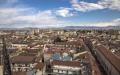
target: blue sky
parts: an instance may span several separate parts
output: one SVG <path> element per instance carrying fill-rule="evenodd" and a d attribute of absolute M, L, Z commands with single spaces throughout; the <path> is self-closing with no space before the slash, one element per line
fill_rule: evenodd
<path fill-rule="evenodd" d="M 120 0 L 0 0 L 0 27 L 19 27 L 54 27 L 71 26 L 108 26 L 113 26 L 120 25 Z"/>

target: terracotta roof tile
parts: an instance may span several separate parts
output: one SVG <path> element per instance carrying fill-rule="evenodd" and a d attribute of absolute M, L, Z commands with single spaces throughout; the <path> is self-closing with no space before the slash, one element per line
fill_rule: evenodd
<path fill-rule="evenodd" d="M 120 58 L 116 57 L 113 53 L 108 50 L 102 45 L 99 45 L 95 47 L 105 56 L 105 58 L 117 69 L 120 73 Z"/>
<path fill-rule="evenodd" d="M 13 72 L 12 75 L 27 75 L 26 72 Z"/>
<path fill-rule="evenodd" d="M 17 57 L 13 57 L 11 60 L 12 63 L 33 63 L 35 59 L 35 57 L 31 56 L 15 56 Z"/>

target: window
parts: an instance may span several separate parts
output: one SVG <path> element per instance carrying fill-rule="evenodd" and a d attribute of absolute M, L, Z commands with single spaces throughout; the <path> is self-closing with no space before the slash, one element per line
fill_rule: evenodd
<path fill-rule="evenodd" d="M 59 73 L 62 73 L 62 70 L 59 70 Z"/>
<path fill-rule="evenodd" d="M 63 73 L 66 74 L 67 72 L 63 70 Z"/>
<path fill-rule="evenodd" d="M 68 74 L 73 74 L 73 72 L 72 71 L 68 71 Z"/>
<path fill-rule="evenodd" d="M 57 73 L 59 71 L 57 70 L 53 70 L 53 72 Z"/>

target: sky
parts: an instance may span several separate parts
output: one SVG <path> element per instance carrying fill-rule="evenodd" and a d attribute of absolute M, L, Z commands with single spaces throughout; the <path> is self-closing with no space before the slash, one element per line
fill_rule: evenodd
<path fill-rule="evenodd" d="M 107 26 L 120 26 L 120 0 L 0 0 L 0 28 L 16 28 L 33 27 L 56 27 L 73 26 L 96 26 L 100 27 Z"/>

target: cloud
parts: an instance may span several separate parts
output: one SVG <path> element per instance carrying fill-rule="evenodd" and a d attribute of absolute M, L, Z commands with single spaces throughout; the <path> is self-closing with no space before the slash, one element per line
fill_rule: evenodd
<path fill-rule="evenodd" d="M 116 26 L 120 25 L 120 18 L 115 19 L 111 21 L 105 22 L 88 23 L 80 23 L 69 21 L 65 21 L 58 19 L 56 15 L 55 16 L 54 11 L 50 10 L 43 10 L 45 11 L 36 10 L 33 8 L 20 8 L 16 7 L 18 8 L 0 8 L 0 27 L 8 28 L 6 27 L 11 28 L 12 26 L 12 28 L 16 27 L 14 28 L 29 27 L 57 27 L 68 26 L 72 25 L 73 26 L 85 26 L 83 25 L 90 26 L 100 26 L 98 27 L 103 26 Z"/>
<path fill-rule="evenodd" d="M 17 0 L 6 0 L 7 3 L 17 3 L 19 1 Z"/>
<path fill-rule="evenodd" d="M 63 7 L 55 11 L 55 14 L 59 16 L 66 17 L 70 17 L 75 15 L 73 11 L 72 10 L 74 9 L 70 8 L 63 8 Z"/>
<path fill-rule="evenodd" d="M 120 18 L 116 18 L 118 19 L 114 19 L 110 21 L 104 22 L 98 22 L 91 25 L 102 27 L 107 26 L 120 26 Z"/>
<path fill-rule="evenodd" d="M 13 6 L 18 4 L 18 0 L 0 0 L 0 7 L 4 7 L 9 6 L 7 7 Z"/>
<path fill-rule="evenodd" d="M 104 6 L 106 8 L 108 8 L 114 10 L 119 10 L 120 12 L 120 0 L 102 0 L 98 2 L 98 4 Z"/>
<path fill-rule="evenodd" d="M 113 20 L 113 25 L 116 26 L 120 26 L 120 18 L 116 18 L 118 19 Z"/>
<path fill-rule="evenodd" d="M 18 2 L 18 0 L 0 0 L 0 3 L 14 3 Z"/>
<path fill-rule="evenodd" d="M 88 25 L 99 26 L 111 26 L 120 25 L 120 18 L 107 22 L 102 22 L 83 24 L 80 23 L 76 24 L 75 22 L 71 23 L 71 21 L 67 22 L 69 21 L 64 21 L 60 19 L 58 19 L 58 16 L 64 17 L 68 17 L 75 16 L 78 10 L 79 11 L 85 12 L 88 11 L 99 10 L 103 9 L 108 8 L 112 10 L 120 10 L 120 7 L 117 7 L 120 5 L 120 1 L 118 0 L 101 0 L 96 3 L 90 3 L 82 1 L 75 0 L 71 0 L 72 6 L 72 8 L 69 8 L 63 7 L 53 10 L 46 10 L 42 11 L 34 8 L 29 7 L 25 7 L 23 4 L 23 7 L 0 7 L 0 27 L 18 27 L 16 28 L 25 27 L 49 27 L 47 26 L 52 27 L 56 27 L 72 25 L 86 25 L 90 26 Z M 14 3 L 15 3 L 19 0 L 12 0 L 11 4 Z M 6 2 L 10 3 L 11 0 L 5 0 Z M 0 1 L 4 1 L 4 0 L 0 0 Z"/>
<path fill-rule="evenodd" d="M 120 3 L 120 0 L 101 0 L 96 3 L 91 3 L 83 1 L 75 0 L 71 0 L 72 7 L 77 11 L 81 11 L 84 12 L 88 11 L 97 10 L 106 9 L 107 8 L 112 10 L 116 10 L 120 11 L 120 5 L 119 7 Z"/>
<path fill-rule="evenodd" d="M 36 26 L 41 27 L 48 26 L 52 26 L 56 25 L 57 26 L 58 24 L 62 24 L 63 22 L 63 21 L 56 19 L 58 18 L 54 15 L 53 14 L 51 10 L 47 10 L 43 11 L 38 10 L 38 11 L 33 8 L 0 8 L 0 17 L 1 15 L 0 20 L 0 25 L 2 25 L 2 27 L 10 26 L 25 27 L 27 26 L 30 27 L 28 26 L 33 27 L 31 26 L 35 27 Z M 32 13 L 29 13 L 30 12 Z"/>
<path fill-rule="evenodd" d="M 114 19 L 110 21 L 106 21 L 102 22 L 104 21 L 98 22 L 91 22 L 93 23 L 89 22 L 83 22 L 85 23 L 77 22 L 69 22 L 64 25 L 69 26 L 95 26 L 100 27 L 113 26 L 120 26 L 120 18 L 115 18 L 117 19 Z"/>
<path fill-rule="evenodd" d="M 93 24 L 96 26 L 102 26 L 100 27 L 104 26 L 102 27 L 107 26 L 120 26 L 120 18 L 117 18 L 110 21 L 106 22 L 100 22 Z"/>
<path fill-rule="evenodd" d="M 84 12 L 94 10 L 101 9 L 105 8 L 104 7 L 98 4 L 93 3 L 89 3 L 82 1 L 78 2 L 78 0 L 72 0 L 71 2 L 73 7 L 75 10 Z"/>
<path fill-rule="evenodd" d="M 16 16 L 20 14 L 24 14 L 29 12 L 30 13 L 28 14 L 33 13 L 28 11 L 33 10 L 33 8 L 22 8 L 14 7 L 16 8 L 9 7 L 11 8 L 0 8 L 0 15 L 4 17 L 7 16 L 15 16 L 16 14 Z"/>

